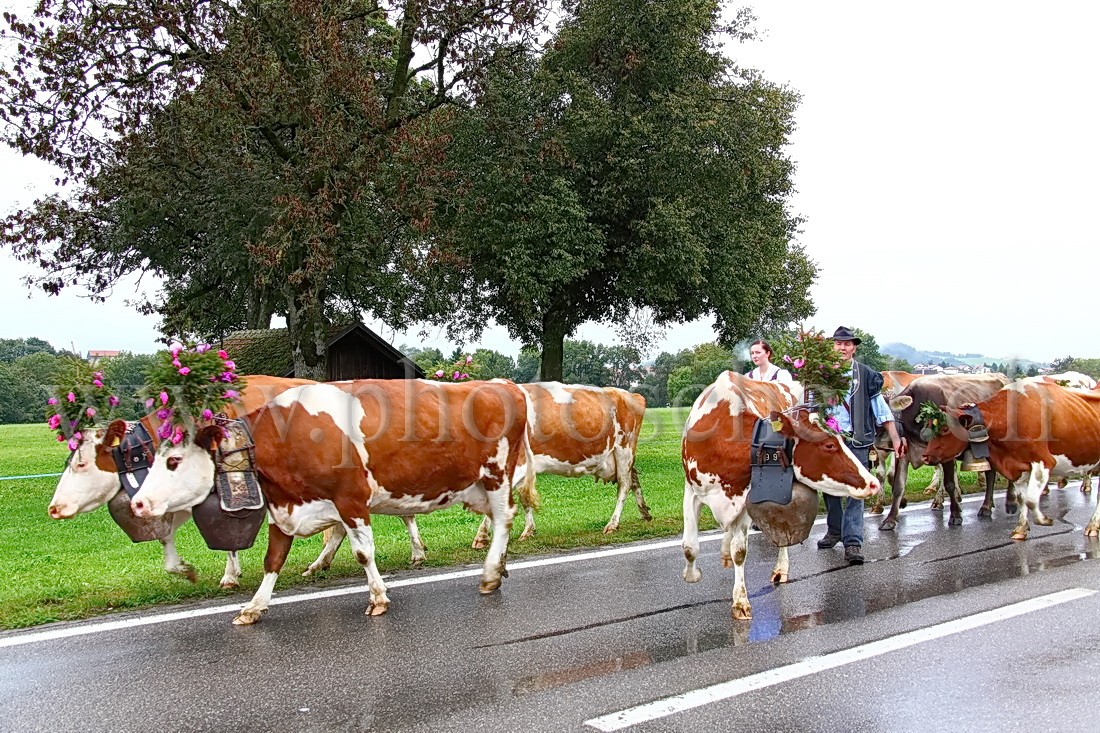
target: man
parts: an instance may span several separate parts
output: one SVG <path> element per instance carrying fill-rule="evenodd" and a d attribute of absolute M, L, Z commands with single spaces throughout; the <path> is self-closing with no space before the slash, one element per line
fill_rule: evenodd
<path fill-rule="evenodd" d="M 878 426 L 884 425 L 891 439 L 893 449 L 898 458 L 902 455 L 903 445 L 894 423 L 893 415 L 881 394 L 883 379 L 880 373 L 852 359 L 861 341 L 849 328 L 838 327 L 832 337 L 835 349 L 843 360 L 850 363 L 851 379 L 848 394 L 840 403 L 829 407 L 827 413 L 839 423 L 839 431 L 852 435 L 845 442 L 858 459 L 869 467 L 869 452 L 874 442 Z M 863 500 L 825 495 L 827 513 L 827 533 L 816 545 L 821 549 L 831 548 L 840 542 L 844 543 L 846 560 L 851 564 L 861 564 L 865 561 L 862 553 L 864 506 Z"/>

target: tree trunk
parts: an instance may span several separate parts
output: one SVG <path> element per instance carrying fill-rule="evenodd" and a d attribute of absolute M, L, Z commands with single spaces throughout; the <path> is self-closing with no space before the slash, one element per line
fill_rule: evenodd
<path fill-rule="evenodd" d="M 295 377 L 320 381 L 328 381 L 327 364 L 327 341 L 326 324 L 322 311 L 323 299 L 320 293 L 310 293 L 308 287 L 303 289 L 300 285 L 288 298 L 288 312 L 287 316 L 288 334 L 291 341 Z"/>
<path fill-rule="evenodd" d="M 540 381 L 562 381 L 563 374 L 564 341 L 566 333 L 566 326 L 548 313 L 544 316 L 541 343 L 542 351 L 540 365 Z"/>

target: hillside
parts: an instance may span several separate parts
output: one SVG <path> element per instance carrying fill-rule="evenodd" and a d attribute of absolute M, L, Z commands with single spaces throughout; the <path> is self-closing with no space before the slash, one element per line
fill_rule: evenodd
<path fill-rule="evenodd" d="M 959 354 L 929 350 L 919 350 L 907 344 L 894 342 L 880 347 L 880 351 L 885 354 L 907 360 L 910 364 L 927 363 L 938 364 L 943 361 L 950 365 L 968 365 L 973 366 L 982 364 L 1009 363 L 1013 361 L 1013 357 L 994 357 L 973 353 Z M 1016 358 L 1015 361 L 1021 366 L 1026 368 L 1032 365 L 1045 366 L 1045 364 L 1022 358 Z"/>

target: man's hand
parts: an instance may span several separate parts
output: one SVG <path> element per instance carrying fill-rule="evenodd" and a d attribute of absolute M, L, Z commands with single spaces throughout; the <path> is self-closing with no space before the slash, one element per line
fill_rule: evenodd
<path fill-rule="evenodd" d="M 898 433 L 895 423 L 891 421 L 884 424 L 891 439 L 894 454 L 898 459 L 902 458 L 905 452 L 906 448 L 905 442 Z"/>

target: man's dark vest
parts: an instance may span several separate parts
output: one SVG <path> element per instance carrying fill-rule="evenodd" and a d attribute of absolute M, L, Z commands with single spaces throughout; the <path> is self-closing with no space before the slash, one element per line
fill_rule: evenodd
<path fill-rule="evenodd" d="M 855 382 L 848 407 L 852 426 L 852 436 L 851 445 L 858 448 L 868 448 L 874 443 L 877 428 L 872 407 L 872 399 L 881 392 L 884 380 L 881 374 L 862 363 L 853 360 L 853 378 Z"/>

